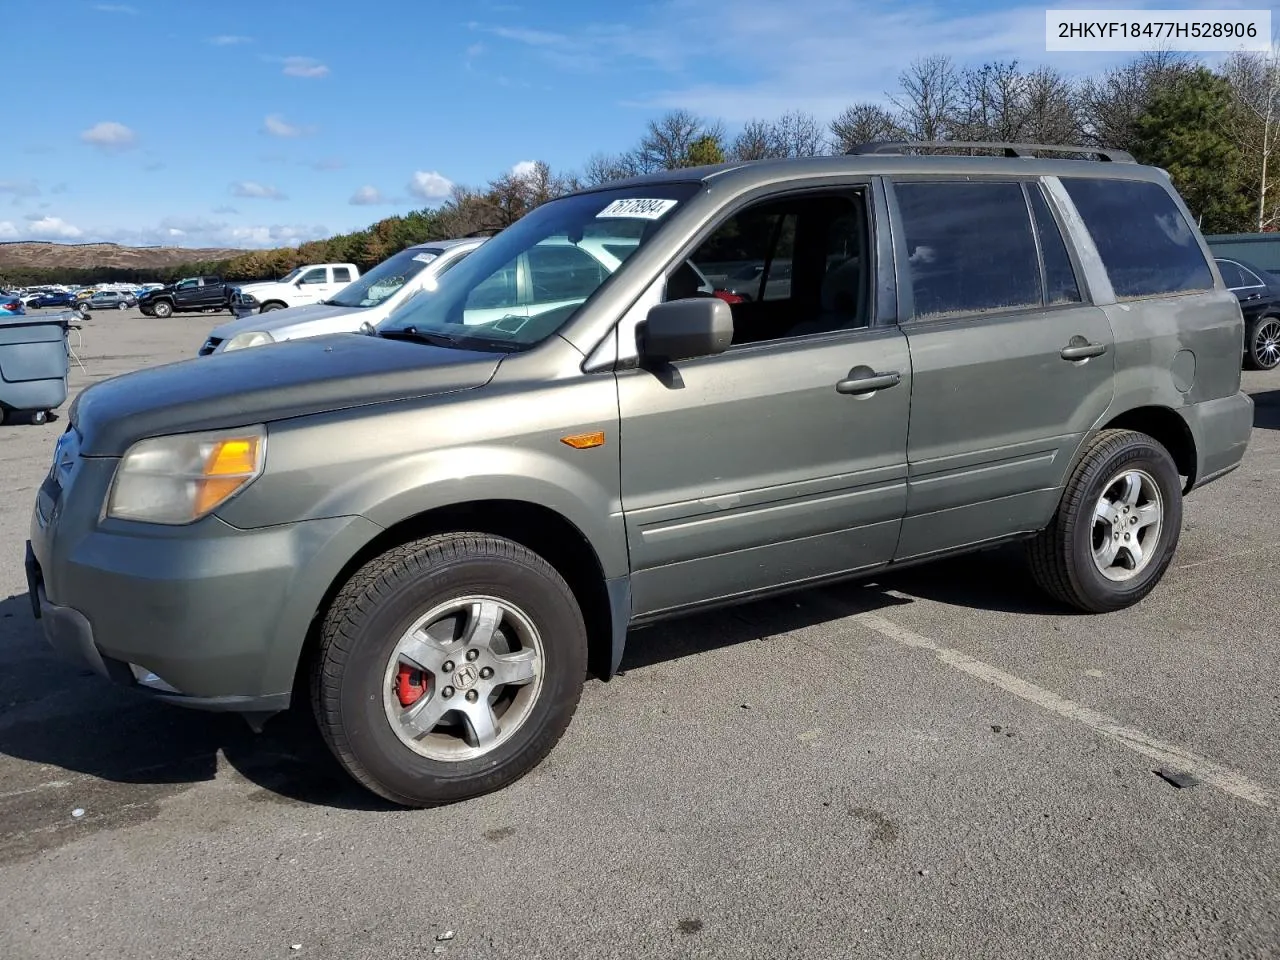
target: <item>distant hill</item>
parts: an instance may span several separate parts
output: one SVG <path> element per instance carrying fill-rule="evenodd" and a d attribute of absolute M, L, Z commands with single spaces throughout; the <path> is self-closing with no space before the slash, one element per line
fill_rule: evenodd
<path fill-rule="evenodd" d="M 64 244 L 60 243 L 24 241 L 0 243 L 0 268 L 71 269 L 109 269 L 154 270 L 186 263 L 225 260 L 244 253 L 244 249 L 230 248 L 131 247 L 110 243 Z"/>

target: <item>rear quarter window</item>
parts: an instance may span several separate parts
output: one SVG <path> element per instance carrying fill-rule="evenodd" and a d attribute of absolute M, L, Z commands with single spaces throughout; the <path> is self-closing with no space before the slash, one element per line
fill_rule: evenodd
<path fill-rule="evenodd" d="M 1090 233 L 1118 299 L 1129 300 L 1204 291 L 1213 288 L 1212 273 L 1194 231 L 1165 188 L 1154 182 L 1063 177 L 1061 181 Z"/>

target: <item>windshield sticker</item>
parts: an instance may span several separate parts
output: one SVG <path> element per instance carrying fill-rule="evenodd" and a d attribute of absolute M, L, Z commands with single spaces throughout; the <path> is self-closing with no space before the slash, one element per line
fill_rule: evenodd
<path fill-rule="evenodd" d="M 439 255 L 432 253 L 424 253 L 426 252 L 415 255 L 412 259 L 417 262 L 429 263 L 436 259 Z"/>
<path fill-rule="evenodd" d="M 596 215 L 596 219 L 613 218 L 655 220 L 660 218 L 679 202 L 673 199 L 652 199 L 632 198 L 614 201 Z"/>

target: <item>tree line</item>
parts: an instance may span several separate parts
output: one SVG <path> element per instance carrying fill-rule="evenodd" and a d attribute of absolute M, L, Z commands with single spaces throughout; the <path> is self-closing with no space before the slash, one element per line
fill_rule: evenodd
<path fill-rule="evenodd" d="M 799 108 L 774 118 L 753 119 L 731 136 L 723 122 L 678 108 L 649 121 L 635 146 L 621 153 L 592 155 L 578 171 L 555 172 L 541 161 L 529 171 L 505 173 L 481 187 L 456 186 L 443 205 L 385 218 L 365 229 L 287 248 L 248 251 L 227 261 L 156 270 L 158 280 L 205 271 L 244 281 L 283 275 L 298 265 L 315 262 L 354 262 L 363 272 L 406 246 L 429 241 L 500 231 L 543 202 L 571 191 L 649 172 L 724 162 L 843 154 L 858 144 L 884 140 L 985 141 L 1083 145 L 1127 150 L 1139 161 L 1167 170 L 1205 233 L 1264 232 L 1280 228 L 1280 202 L 1276 150 L 1280 140 L 1280 62 L 1275 53 L 1233 53 L 1214 71 L 1186 54 L 1150 52 L 1099 75 L 1076 79 L 1048 66 L 1027 70 L 1016 61 L 996 61 L 965 69 L 943 54 L 919 58 L 902 71 L 883 102 L 854 102 L 827 124 Z"/>

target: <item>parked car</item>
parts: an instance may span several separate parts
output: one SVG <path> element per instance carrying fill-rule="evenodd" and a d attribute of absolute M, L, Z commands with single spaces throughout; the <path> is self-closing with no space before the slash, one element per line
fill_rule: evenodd
<path fill-rule="evenodd" d="M 377 325 L 397 308 L 418 294 L 435 286 L 440 277 L 483 242 L 485 238 L 468 238 L 427 243 L 408 248 L 394 255 L 319 303 L 270 312 L 270 317 L 252 312 L 214 328 L 198 351 L 201 356 L 282 341 L 339 332 L 358 332 L 364 323 Z"/>
<path fill-rule="evenodd" d="M 1245 322 L 1244 361 L 1248 368 L 1258 370 L 1270 370 L 1280 366 L 1280 278 L 1249 262 L 1234 258 L 1219 257 L 1216 262 L 1224 281 L 1239 301 Z"/>
<path fill-rule="evenodd" d="M 125 310 L 138 305 L 138 299 L 132 295 L 115 291 L 101 291 L 92 295 L 88 300 L 88 306 L 91 311 L 106 310 L 110 309 Z"/>
<path fill-rule="evenodd" d="M 231 288 L 215 275 L 183 279 L 174 284 L 149 291 L 139 298 L 138 307 L 143 314 L 164 319 L 176 313 L 227 310 L 230 304 Z"/>
<path fill-rule="evenodd" d="M 606 680 L 619 669 L 630 628 L 684 613 L 1024 540 L 1036 581 L 1064 606 L 1095 613 L 1133 606 L 1155 589 L 1176 554 L 1185 495 L 1239 467 L 1254 423 L 1237 356 L 1221 347 L 1242 338 L 1241 308 L 1210 265 L 1211 253 L 1166 173 L 1110 150 L 1108 160 L 1028 158 L 1032 148 L 1000 145 L 1013 158 L 910 155 L 917 145 L 879 145 L 874 153 L 663 172 L 569 194 L 540 205 L 455 265 L 432 295 L 414 298 L 367 337 L 338 333 L 155 367 L 93 383 L 79 396 L 37 497 L 25 563 L 32 602 L 50 644 L 100 675 L 176 705 L 243 712 L 256 726 L 305 689 L 326 742 L 353 778 L 395 803 L 423 807 L 503 788 L 536 766 L 564 733 L 578 704 L 588 666 Z M 741 263 L 776 259 L 782 220 L 794 233 L 790 297 L 730 303 L 702 289 L 691 265 L 721 261 L 732 237 Z M 614 248 L 616 268 L 571 252 Z"/>
<path fill-rule="evenodd" d="M 264 313 L 321 302 L 361 276 L 355 264 L 339 264 L 315 264 L 300 266 L 279 280 L 240 285 L 233 289 L 230 306 L 236 317 L 242 317 L 257 313 Z"/>
<path fill-rule="evenodd" d="M 64 292 L 45 292 L 27 301 L 27 306 L 34 308 L 60 307 L 73 306 L 77 301 L 74 295 Z"/>
<path fill-rule="evenodd" d="M 26 310 L 21 298 L 13 294 L 2 294 L 0 297 L 0 317 L 8 317 L 26 315 Z"/>

